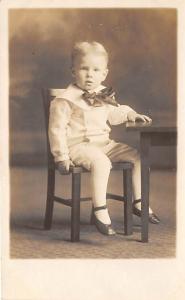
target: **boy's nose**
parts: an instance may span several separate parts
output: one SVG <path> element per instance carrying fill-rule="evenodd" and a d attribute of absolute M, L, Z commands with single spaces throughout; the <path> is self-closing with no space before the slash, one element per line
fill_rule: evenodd
<path fill-rule="evenodd" d="M 87 77 L 91 77 L 92 75 L 92 70 L 88 70 L 87 73 Z"/>

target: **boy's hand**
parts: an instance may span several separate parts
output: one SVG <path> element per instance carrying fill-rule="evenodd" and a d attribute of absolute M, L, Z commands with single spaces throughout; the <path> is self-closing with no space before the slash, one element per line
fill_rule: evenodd
<path fill-rule="evenodd" d="M 149 117 L 145 115 L 137 114 L 136 112 L 130 111 L 127 116 L 128 120 L 128 121 L 133 122 L 139 121 L 146 122 L 152 122 L 152 119 Z"/>
<path fill-rule="evenodd" d="M 57 168 L 61 175 L 62 174 L 69 172 L 69 170 L 70 166 L 74 166 L 73 162 L 70 160 L 64 160 L 66 161 L 61 161 L 57 162 Z"/>

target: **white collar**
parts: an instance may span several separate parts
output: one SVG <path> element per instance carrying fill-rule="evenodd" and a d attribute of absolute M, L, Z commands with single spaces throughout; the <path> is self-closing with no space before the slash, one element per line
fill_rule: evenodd
<path fill-rule="evenodd" d="M 61 92 L 59 96 L 57 97 L 63 98 L 82 108 L 87 109 L 91 109 L 91 107 L 82 99 L 82 95 L 84 92 L 83 90 L 78 87 L 74 84 L 70 84 L 65 90 L 61 90 Z M 98 92 L 104 88 L 106 87 L 102 85 L 99 86 L 99 87 L 94 90 L 94 92 Z"/>

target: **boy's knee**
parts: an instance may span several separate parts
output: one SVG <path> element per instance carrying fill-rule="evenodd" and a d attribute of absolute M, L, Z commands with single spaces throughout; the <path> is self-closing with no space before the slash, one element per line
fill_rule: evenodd
<path fill-rule="evenodd" d="M 110 159 L 106 156 L 101 156 L 103 157 L 95 158 L 92 160 L 91 161 L 91 169 L 107 170 L 110 170 L 112 166 L 111 163 Z"/>
<path fill-rule="evenodd" d="M 140 159 L 141 161 L 140 157 L 140 153 L 137 149 L 133 149 L 131 154 L 130 157 L 130 161 L 135 164 L 140 163 Z"/>
<path fill-rule="evenodd" d="M 110 171 L 111 166 L 111 162 L 109 158 L 100 150 L 96 147 L 83 145 L 84 146 L 72 148 L 70 154 L 71 158 L 75 164 L 80 165 L 81 165 L 87 169 L 90 170 L 93 168 L 98 169 L 109 169 Z"/>

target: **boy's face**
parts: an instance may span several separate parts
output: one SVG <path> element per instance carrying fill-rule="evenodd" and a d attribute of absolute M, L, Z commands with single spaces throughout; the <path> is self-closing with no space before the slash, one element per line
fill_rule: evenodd
<path fill-rule="evenodd" d="M 83 56 L 76 57 L 73 68 L 73 74 L 75 78 L 75 83 L 82 89 L 91 92 L 99 86 L 105 79 L 107 75 L 108 71 L 107 66 L 107 62 L 106 58 L 102 55 L 98 54 L 90 53 Z"/>

